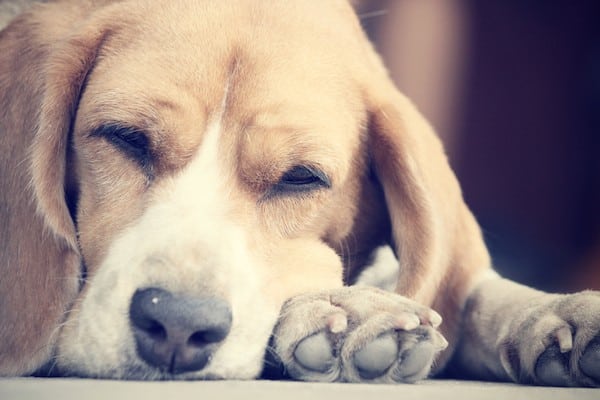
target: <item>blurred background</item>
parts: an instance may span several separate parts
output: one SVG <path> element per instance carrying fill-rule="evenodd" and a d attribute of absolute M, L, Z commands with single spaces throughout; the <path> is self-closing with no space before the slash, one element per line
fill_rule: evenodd
<path fill-rule="evenodd" d="M 590 288 L 600 289 L 600 0 L 372 0 L 359 2 L 361 20 L 382 55 L 398 87 L 411 98 L 431 122 L 446 145 L 451 164 L 462 184 L 465 199 L 481 224 L 497 270 L 505 276 L 542 289 L 566 292 Z"/>

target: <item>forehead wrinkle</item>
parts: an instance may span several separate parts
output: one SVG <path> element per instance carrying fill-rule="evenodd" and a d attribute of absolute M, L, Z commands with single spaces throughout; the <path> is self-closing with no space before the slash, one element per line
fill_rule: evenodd
<path fill-rule="evenodd" d="M 99 121 L 108 122 L 121 122 L 131 124 L 141 128 L 148 128 L 158 125 L 161 119 L 161 115 L 164 110 L 177 111 L 182 110 L 177 104 L 171 101 L 158 98 L 149 98 L 138 93 L 133 96 L 130 94 L 116 94 L 112 95 L 110 93 L 95 97 L 92 101 L 87 112 L 87 117 L 95 122 Z"/>

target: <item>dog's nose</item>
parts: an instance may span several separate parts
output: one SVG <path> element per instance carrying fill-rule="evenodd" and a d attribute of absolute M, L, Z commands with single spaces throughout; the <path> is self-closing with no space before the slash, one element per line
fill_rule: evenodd
<path fill-rule="evenodd" d="M 229 333 L 232 321 L 232 316 L 230 308 L 224 300 L 213 297 L 195 297 L 173 293 L 159 288 L 149 288 L 136 291 L 132 299 L 130 307 L 130 318 L 139 356 L 151 365 L 174 374 L 199 370 L 205 367 L 218 346 Z"/>

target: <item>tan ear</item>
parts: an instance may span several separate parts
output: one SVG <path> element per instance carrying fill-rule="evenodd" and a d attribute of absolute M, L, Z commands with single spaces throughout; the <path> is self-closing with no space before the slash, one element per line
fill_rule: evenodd
<path fill-rule="evenodd" d="M 0 145 L 0 339 L 0 377 L 33 373 L 51 359 L 61 322 L 79 292 L 81 262 L 78 248 L 75 225 L 71 217 L 66 196 L 77 191 L 71 185 L 74 176 L 67 161 L 71 126 L 73 122 L 82 86 L 104 35 L 99 29 L 90 29 L 86 32 L 69 33 L 74 20 L 83 18 L 74 6 L 70 11 L 72 15 L 47 7 L 17 20 L 0 35 Z"/>
<path fill-rule="evenodd" d="M 382 186 L 391 225 L 392 241 L 399 259 L 400 269 L 397 291 L 428 305 L 453 302 L 459 307 L 467 294 L 469 283 L 476 271 L 482 271 L 490 267 L 490 261 L 477 224 L 464 202 L 458 182 L 448 163 L 441 144 L 431 127 L 409 100 L 399 92 L 387 78 L 382 78 L 379 83 L 368 86 L 370 116 L 369 145 L 373 167 Z"/>
<path fill-rule="evenodd" d="M 391 82 L 384 78 L 381 83 L 368 86 L 370 107 L 369 146 L 372 166 L 381 185 L 390 222 L 390 241 L 394 248 L 399 261 L 399 275 L 396 291 L 438 311 L 443 317 L 442 332 L 450 344 L 446 351 L 438 358 L 437 367 L 442 368 L 450 356 L 458 338 L 461 315 L 465 302 L 475 282 L 490 270 L 491 262 L 478 225 L 463 200 L 459 184 L 449 165 L 440 142 L 430 126 L 410 101 L 397 91 Z"/>

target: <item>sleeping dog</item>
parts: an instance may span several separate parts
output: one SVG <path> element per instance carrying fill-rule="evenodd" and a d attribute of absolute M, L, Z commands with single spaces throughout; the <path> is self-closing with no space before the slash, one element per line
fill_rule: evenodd
<path fill-rule="evenodd" d="M 594 291 L 562 296 L 540 292 L 501 278 L 493 270 L 478 225 L 465 204 L 436 134 L 407 98 L 394 87 L 347 1 L 264 0 L 243 1 L 173 0 L 63 0 L 36 5 L 0 32 L 0 376 L 39 374 L 128 379 L 249 379 L 259 376 L 267 347 L 295 379 L 315 381 L 414 382 L 452 367 L 474 377 L 540 384 L 595 386 L 600 384 L 600 294 Z M 381 246 L 391 246 L 397 275 L 393 292 L 355 284 Z"/>

